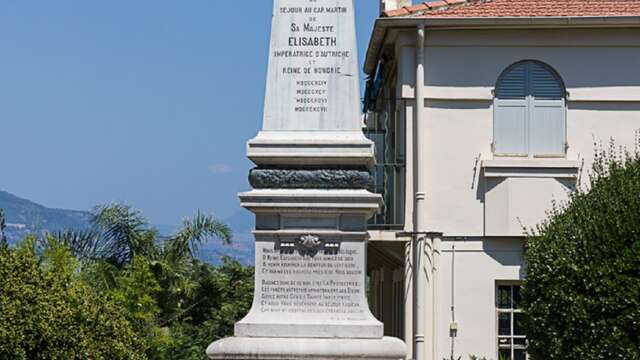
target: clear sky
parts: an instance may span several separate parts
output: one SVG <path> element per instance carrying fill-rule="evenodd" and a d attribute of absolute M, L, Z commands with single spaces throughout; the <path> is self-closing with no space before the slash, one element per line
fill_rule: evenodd
<path fill-rule="evenodd" d="M 83 210 L 99 204 L 115 201 L 126 202 L 141 210 L 155 224 L 175 224 L 198 208 L 225 219 L 240 210 L 236 194 L 249 188 L 246 178 L 251 165 L 245 156 L 245 142 L 256 134 L 261 124 L 272 4 L 271 0 L 224 1 L 220 0 L 111 0 L 107 1 L 57 0 L 53 1 L 1 1 L 0 13 L 0 188 L 48 206 Z M 360 57 L 362 61 L 378 5 L 378 0 L 355 0 Z"/>

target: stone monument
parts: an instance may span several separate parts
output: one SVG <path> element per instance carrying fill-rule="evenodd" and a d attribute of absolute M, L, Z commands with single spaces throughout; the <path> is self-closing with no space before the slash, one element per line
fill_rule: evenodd
<path fill-rule="evenodd" d="M 383 325 L 373 317 L 368 307 L 366 296 L 366 222 L 381 206 L 381 197 L 368 191 L 370 167 L 374 159 L 373 144 L 363 136 L 359 105 L 359 89 L 353 0 L 274 0 L 274 7 L 263 128 L 256 137 L 248 142 L 248 156 L 257 166 L 249 175 L 253 190 L 239 195 L 242 206 L 256 214 L 255 294 L 252 307 L 248 315 L 235 325 L 235 336 L 215 342 L 206 350 L 210 359 L 404 359 L 406 345 L 400 340 L 383 336 Z"/>

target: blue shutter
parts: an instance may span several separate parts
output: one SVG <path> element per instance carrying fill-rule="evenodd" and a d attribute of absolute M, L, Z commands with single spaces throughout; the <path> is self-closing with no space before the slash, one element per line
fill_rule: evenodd
<path fill-rule="evenodd" d="M 501 76 L 496 86 L 494 108 L 494 152 L 499 155 L 563 155 L 565 150 L 566 129 L 565 90 L 561 80 L 551 68 L 542 63 L 534 61 L 524 61 L 515 64 L 508 68 Z"/>
<path fill-rule="evenodd" d="M 495 102 L 494 115 L 494 149 L 497 154 L 510 155 L 520 155 L 527 154 L 527 133 L 526 120 L 528 116 L 528 108 L 526 99 L 520 100 L 504 100 L 498 99 Z"/>
<path fill-rule="evenodd" d="M 565 109 L 563 100 L 539 100 L 535 97 L 530 114 L 530 151 L 532 155 L 560 155 L 564 154 L 565 132 Z"/>
<path fill-rule="evenodd" d="M 565 90 L 560 80 L 552 70 L 543 64 L 535 62 L 531 62 L 531 74 L 530 78 L 532 93 L 532 99 L 530 113 L 530 150 L 532 155 L 560 155 L 564 154 L 565 133 Z"/>
<path fill-rule="evenodd" d="M 494 103 L 494 149 L 497 154 L 526 154 L 527 152 L 527 101 L 527 78 L 528 68 L 526 63 L 519 63 L 514 65 L 504 72 L 501 77 L 496 88 L 496 99 Z"/>
<path fill-rule="evenodd" d="M 565 96 L 564 88 L 561 82 L 554 73 L 546 66 L 537 62 L 531 62 L 531 74 L 530 78 L 532 83 L 531 88 L 533 97 L 538 100 L 562 100 Z"/>
<path fill-rule="evenodd" d="M 503 73 L 496 88 L 496 98 L 501 99 L 524 99 L 527 95 L 527 77 L 528 67 L 526 62 L 518 63 L 512 66 Z"/>

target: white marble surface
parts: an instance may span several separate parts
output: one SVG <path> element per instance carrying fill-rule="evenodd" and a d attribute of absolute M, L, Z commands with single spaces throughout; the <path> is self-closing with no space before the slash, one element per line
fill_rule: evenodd
<path fill-rule="evenodd" d="M 247 143 L 247 155 L 255 163 L 259 165 L 289 165 L 302 166 L 310 164 L 319 165 L 346 165 L 369 166 L 373 164 L 374 158 L 374 144 L 366 138 L 361 130 L 355 131 L 262 131 Z"/>
<path fill-rule="evenodd" d="M 365 281 L 366 272 L 365 263 L 365 244 L 364 234 L 359 240 L 340 243 L 338 254 L 327 254 L 321 250 L 312 255 L 301 255 L 297 250 L 292 253 L 281 253 L 278 242 L 261 240 L 260 235 L 256 235 L 255 289 L 253 305 L 249 314 L 235 325 L 235 335 L 242 337 L 267 337 L 271 336 L 321 338 L 381 338 L 383 334 L 383 325 L 373 317 L 367 305 Z M 316 235 L 320 242 L 332 242 L 337 240 L 323 235 Z M 294 241 L 301 236 L 294 236 L 289 238 Z"/>
<path fill-rule="evenodd" d="M 210 359 L 242 360 L 249 359 L 287 360 L 302 359 L 327 360 L 331 359 L 354 360 L 374 359 L 379 360 L 399 360 L 405 358 L 406 346 L 401 340 L 386 337 L 378 339 L 319 339 L 297 338 L 249 338 L 235 337 L 218 341 L 210 345 L 206 352 Z"/>
<path fill-rule="evenodd" d="M 382 204 L 382 196 L 363 190 L 322 190 L 262 189 L 239 194 L 242 206 L 257 214 L 255 285 L 254 302 L 249 314 L 235 325 L 235 337 L 213 342 L 206 351 L 210 359 L 382 359 L 397 360 L 405 357 L 405 344 L 397 339 L 383 337 L 383 326 L 369 311 L 366 296 L 366 222 Z M 247 145 L 248 157 L 258 165 L 299 166 L 370 166 L 374 160 L 373 144 L 362 133 L 353 0 L 274 0 L 274 9 L 263 130 Z"/>
<path fill-rule="evenodd" d="M 319 212 L 355 212 L 364 214 L 370 218 L 383 203 L 382 196 L 362 189 L 358 190 L 342 189 L 338 190 L 328 189 L 255 189 L 248 192 L 238 194 L 242 206 L 254 212 L 265 212 L 284 211 L 301 213 L 310 211 Z"/>
<path fill-rule="evenodd" d="M 369 311 L 366 296 L 366 241 L 368 236 L 365 223 L 381 204 L 381 196 L 362 190 L 313 190 L 273 189 L 269 190 L 254 190 L 240 195 L 242 205 L 257 214 L 255 278 L 255 288 L 253 305 L 248 315 L 236 324 L 234 337 L 215 342 L 208 347 L 207 354 L 212 359 L 404 359 L 406 348 L 401 340 L 383 337 L 383 326 Z"/>
<path fill-rule="evenodd" d="M 355 22 L 353 0 L 275 0 L 274 3 L 265 104 L 263 130 L 270 131 L 319 131 L 360 130 L 359 88 Z"/>
<path fill-rule="evenodd" d="M 374 155 L 373 144 L 362 134 L 362 125 L 354 11 L 353 0 L 275 0 L 274 4 L 266 91 L 262 131 L 247 144 L 248 157 L 258 165 L 347 165 L 370 166 Z"/>

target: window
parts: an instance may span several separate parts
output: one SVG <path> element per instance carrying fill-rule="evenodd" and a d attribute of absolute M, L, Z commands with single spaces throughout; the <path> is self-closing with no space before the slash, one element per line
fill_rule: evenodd
<path fill-rule="evenodd" d="M 520 285 L 514 284 L 498 284 L 496 294 L 497 333 L 498 357 L 501 360 L 527 360 L 526 347 L 527 338 L 524 332 L 523 323 L 523 312 L 519 309 L 520 299 Z"/>
<path fill-rule="evenodd" d="M 494 153 L 499 156 L 546 157 L 564 156 L 566 149 L 566 90 L 560 77 L 552 68 L 545 64 L 537 61 L 528 60 L 513 64 L 503 72 L 499 78 L 495 88 L 494 111 Z"/>
<path fill-rule="evenodd" d="M 375 143 L 375 166 L 373 170 L 373 191 L 383 196 L 384 204 L 377 215 L 371 219 L 369 226 L 372 229 L 400 229 L 404 227 L 405 219 L 404 211 L 405 203 L 406 162 L 405 149 L 406 134 L 405 119 L 406 100 L 396 99 L 396 89 L 393 85 L 395 81 L 388 67 L 381 66 L 378 70 L 375 81 L 369 81 L 365 98 L 365 135 Z"/>

